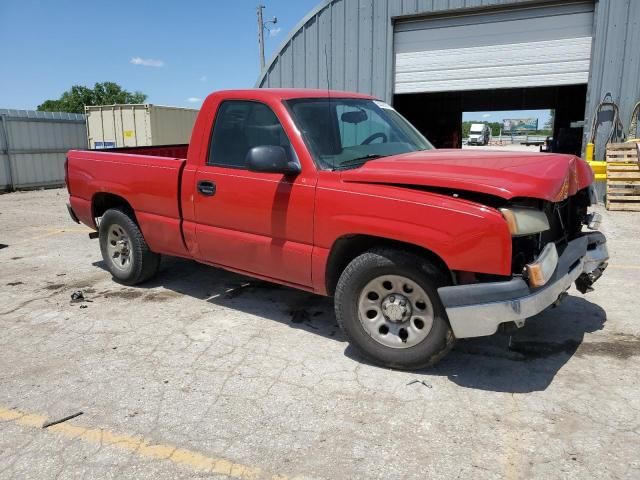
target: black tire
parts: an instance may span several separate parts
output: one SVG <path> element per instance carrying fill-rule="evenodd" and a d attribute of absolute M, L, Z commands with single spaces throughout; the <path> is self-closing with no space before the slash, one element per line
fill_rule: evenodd
<path fill-rule="evenodd" d="M 159 268 L 161 257 L 150 250 L 137 224 L 130 213 L 122 209 L 108 209 L 101 219 L 99 231 L 99 239 L 101 251 L 105 264 L 116 281 L 125 285 L 135 285 L 148 280 L 156 274 Z M 118 225 L 125 232 L 130 252 L 130 266 L 126 269 L 118 268 L 113 257 L 109 252 L 109 230 Z"/>
<path fill-rule="evenodd" d="M 436 267 L 432 263 L 417 255 L 388 248 L 379 248 L 364 253 L 353 260 L 346 268 L 341 275 L 335 290 L 335 311 L 338 323 L 346 335 L 352 346 L 364 357 L 373 363 L 386 367 L 410 370 L 424 368 L 435 364 L 453 347 L 455 339 L 436 288 L 450 284 L 446 274 Z M 367 284 L 377 278 L 386 275 L 398 275 L 408 278 L 420 286 L 428 296 L 433 308 L 433 322 L 430 330 L 424 339 L 415 345 L 404 348 L 395 348 L 384 345 L 374 338 L 365 329 L 359 317 L 359 309 L 358 304 L 361 293 Z"/>

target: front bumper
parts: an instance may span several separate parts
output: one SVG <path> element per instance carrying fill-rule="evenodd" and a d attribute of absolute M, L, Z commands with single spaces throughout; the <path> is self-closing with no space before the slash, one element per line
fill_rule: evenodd
<path fill-rule="evenodd" d="M 494 334 L 501 323 L 514 322 L 519 326 L 523 326 L 526 319 L 539 313 L 555 303 L 574 282 L 580 291 L 584 293 L 590 290 L 593 283 L 599 278 L 606 267 L 609 256 L 604 235 L 599 232 L 593 232 L 571 241 L 560 257 L 554 273 L 550 280 L 540 288 L 532 289 L 523 278 L 518 277 L 506 282 L 495 282 L 443 287 L 438 290 L 448 316 L 454 335 L 458 338 L 485 336 Z"/>

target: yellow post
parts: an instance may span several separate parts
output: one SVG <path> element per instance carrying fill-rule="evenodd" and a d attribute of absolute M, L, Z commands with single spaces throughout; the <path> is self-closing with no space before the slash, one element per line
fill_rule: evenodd
<path fill-rule="evenodd" d="M 585 154 L 585 160 L 589 162 L 593 161 L 594 159 L 594 153 L 595 147 L 594 143 L 589 143 L 586 145 Z"/>

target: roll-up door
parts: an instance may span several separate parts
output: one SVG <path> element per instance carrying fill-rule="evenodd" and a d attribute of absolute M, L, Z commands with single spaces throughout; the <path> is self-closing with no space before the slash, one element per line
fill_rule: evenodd
<path fill-rule="evenodd" d="M 593 25 L 593 2 L 527 8 L 422 19 L 396 21 L 394 28 L 395 77 L 395 93 L 409 93 L 584 84 L 588 81 Z"/>

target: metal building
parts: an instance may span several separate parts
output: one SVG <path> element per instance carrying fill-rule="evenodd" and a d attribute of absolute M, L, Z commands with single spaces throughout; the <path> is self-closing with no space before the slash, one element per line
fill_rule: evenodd
<path fill-rule="evenodd" d="M 67 150 L 87 147 L 84 115 L 71 113 L 0 109 L 0 190 L 10 190 L 25 188 L 59 186 L 64 184 L 64 163 Z"/>
<path fill-rule="evenodd" d="M 325 0 L 306 16 L 283 43 L 261 74 L 256 86 L 327 88 L 370 93 L 393 104 L 438 146 L 456 147 L 461 145 L 460 125 L 463 112 L 488 110 L 555 109 L 554 135 L 573 136 L 578 152 L 583 148 L 594 109 L 608 92 L 618 105 L 625 128 L 634 105 L 640 97 L 640 0 Z M 583 120 L 588 127 L 575 129 L 576 123 Z"/>

